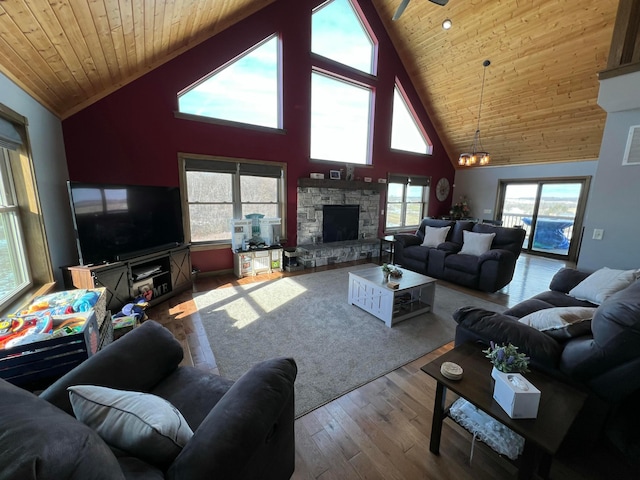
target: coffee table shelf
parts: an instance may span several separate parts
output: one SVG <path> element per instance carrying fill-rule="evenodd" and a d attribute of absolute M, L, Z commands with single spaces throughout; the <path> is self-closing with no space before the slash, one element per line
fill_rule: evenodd
<path fill-rule="evenodd" d="M 400 284 L 399 289 L 393 289 L 387 286 L 380 266 L 353 272 L 349 272 L 349 289 L 348 300 L 350 304 L 355 305 L 384 321 L 388 327 L 407 319 L 431 311 L 434 302 L 435 292 L 435 279 L 403 269 L 403 277 L 392 279 Z M 405 302 L 399 303 L 402 298 L 406 298 Z"/>

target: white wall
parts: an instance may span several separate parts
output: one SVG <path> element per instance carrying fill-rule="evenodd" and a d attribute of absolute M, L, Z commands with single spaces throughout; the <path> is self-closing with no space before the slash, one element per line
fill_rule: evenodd
<path fill-rule="evenodd" d="M 594 270 L 603 266 L 625 269 L 640 268 L 640 251 L 638 247 L 638 239 L 640 235 L 640 165 L 622 165 L 626 145 L 630 126 L 640 125 L 640 71 L 601 81 L 598 102 L 608 113 L 600 151 L 596 180 L 592 187 L 592 196 L 585 220 L 585 232 L 578 264 L 579 268 Z M 594 228 L 604 229 L 603 240 L 592 240 Z"/>
<path fill-rule="evenodd" d="M 68 175 L 61 123 L 59 119 L 0 72 L 0 103 L 28 119 L 28 130 L 37 184 L 54 274 L 60 288 L 64 287 L 60 267 L 66 265 L 77 264 L 78 260 L 73 231 L 73 227 L 66 184 Z"/>

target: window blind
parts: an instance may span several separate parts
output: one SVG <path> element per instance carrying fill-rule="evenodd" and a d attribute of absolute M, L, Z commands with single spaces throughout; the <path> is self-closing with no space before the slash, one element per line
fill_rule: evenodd
<path fill-rule="evenodd" d="M 0 147 L 12 150 L 18 150 L 23 143 L 22 138 L 15 125 L 11 122 L 1 117 L 0 118 Z"/>

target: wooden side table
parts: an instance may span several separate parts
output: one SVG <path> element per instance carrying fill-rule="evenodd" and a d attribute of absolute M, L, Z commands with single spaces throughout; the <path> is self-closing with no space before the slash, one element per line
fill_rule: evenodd
<path fill-rule="evenodd" d="M 518 460 L 519 479 L 530 479 L 537 470 L 542 478 L 548 478 L 552 458 L 557 452 L 569 429 L 583 405 L 587 394 L 562 382 L 535 371 L 525 374 L 527 379 L 541 391 L 541 396 L 537 418 L 533 419 L 511 419 L 493 398 L 493 389 L 491 379 L 492 364 L 483 354 L 479 345 L 467 343 L 453 349 L 424 366 L 421 369 L 437 381 L 430 445 L 430 451 L 438 455 L 443 421 L 449 411 L 446 405 L 446 392 L 448 388 L 467 400 L 478 408 L 520 435 L 525 439 L 524 452 Z M 449 380 L 440 373 L 441 364 L 448 361 L 459 364 L 464 370 L 462 379 L 457 381 Z"/>

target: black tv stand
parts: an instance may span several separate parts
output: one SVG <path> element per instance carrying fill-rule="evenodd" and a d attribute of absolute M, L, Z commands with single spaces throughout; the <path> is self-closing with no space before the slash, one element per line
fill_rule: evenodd
<path fill-rule="evenodd" d="M 152 291 L 149 302 L 151 306 L 161 302 L 192 286 L 190 251 L 188 244 L 171 244 L 170 248 L 164 248 L 150 253 L 140 254 L 111 263 L 92 265 L 67 267 L 71 283 L 67 288 L 90 288 L 105 287 L 107 294 L 107 308 L 114 314 L 120 311 L 123 306 L 146 291 Z"/>

